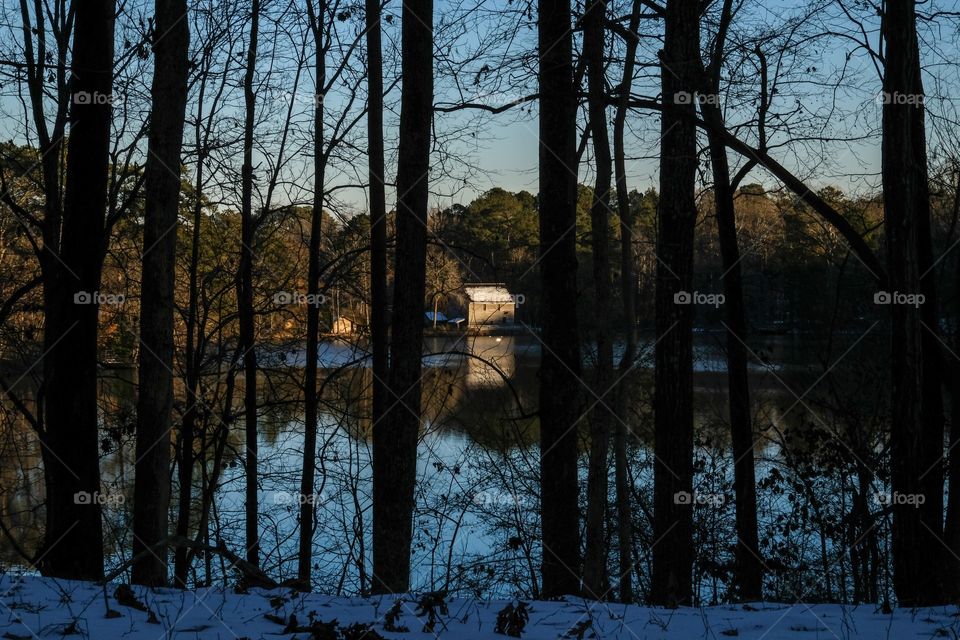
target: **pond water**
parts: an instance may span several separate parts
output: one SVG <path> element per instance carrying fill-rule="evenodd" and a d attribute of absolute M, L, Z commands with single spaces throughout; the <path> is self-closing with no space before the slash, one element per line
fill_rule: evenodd
<path fill-rule="evenodd" d="M 538 426 L 535 415 L 540 342 L 535 336 L 455 336 L 426 338 L 413 565 L 414 587 L 420 591 L 456 587 L 482 595 L 511 595 L 536 581 Z M 322 413 L 318 425 L 315 562 L 316 587 L 327 592 L 358 593 L 370 584 L 370 446 L 369 395 L 371 377 L 362 348 L 347 342 L 331 341 L 321 344 Z M 260 510 L 262 565 L 272 575 L 282 579 L 295 576 L 299 504 L 299 485 L 304 426 L 298 387 L 304 358 L 303 350 L 275 350 L 261 355 Z M 106 371 L 101 383 L 104 426 L 102 469 L 104 492 L 121 498 L 104 506 L 107 542 L 111 549 L 130 548 L 119 542 L 129 535 L 133 475 L 134 373 L 128 370 Z M 787 430 L 798 413 L 794 382 L 815 379 L 839 354 L 824 359 L 794 336 L 770 336 L 752 343 L 751 381 L 758 433 L 770 425 Z M 25 548 L 35 549 L 42 527 L 43 475 L 35 436 L 7 410 L 0 453 L 0 505 L 4 521 Z M 696 422 L 699 430 L 724 446 L 726 411 L 725 365 L 722 334 L 699 333 L 695 345 Z M 242 549 L 244 500 L 242 419 L 232 422 L 207 534 L 212 544 L 218 536 L 238 551 Z M 645 339 L 637 369 L 630 374 L 631 409 L 625 419 L 634 435 L 631 457 L 637 494 L 650 491 L 650 407 L 652 340 Z M 197 563 L 194 579 L 218 581 L 223 575 L 216 558 Z M 222 401 L 223 374 L 205 383 L 210 406 Z M 0 561 L 13 564 L 21 561 L 5 537 L 0 538 Z M 759 468 L 776 455 L 776 447 L 758 438 Z M 195 499 L 213 469 L 197 466 Z M 589 382 L 592 353 L 584 354 L 585 380 Z M 217 429 L 221 418 L 208 414 L 207 428 Z M 124 559 L 112 552 L 108 563 L 114 567 Z M 239 411 L 242 398 L 235 396 L 232 404 Z M 171 507 L 171 524 L 176 515 L 176 504 Z"/>

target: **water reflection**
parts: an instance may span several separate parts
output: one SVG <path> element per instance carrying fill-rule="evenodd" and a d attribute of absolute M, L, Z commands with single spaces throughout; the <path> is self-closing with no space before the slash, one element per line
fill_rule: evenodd
<path fill-rule="evenodd" d="M 483 518 L 470 509 L 536 508 L 535 494 L 539 342 L 535 335 L 430 337 L 426 340 L 422 388 L 423 426 L 418 468 L 418 502 L 423 528 L 418 534 L 418 582 L 436 587 L 437 545 L 450 550 L 456 544 L 459 557 L 481 557 L 496 545 Z M 317 562 L 330 564 L 329 571 L 346 576 L 340 586 L 361 589 L 369 529 L 370 393 L 372 378 L 364 345 L 337 340 L 323 343 L 320 356 L 322 394 L 316 495 L 325 496 L 318 506 Z M 301 390 L 303 350 L 277 350 L 264 354 L 260 411 L 261 501 L 265 565 L 278 573 L 290 572 L 295 543 L 297 505 L 281 498 L 299 487 L 303 424 Z M 125 548 L 122 537 L 128 535 L 132 494 L 135 372 L 127 368 L 105 371 L 100 384 L 102 425 L 101 464 L 104 488 L 129 500 L 105 509 L 108 552 Z M 4 525 L 27 553 L 37 548 L 42 530 L 43 484 L 37 436 L 14 408 L 4 405 L 0 454 L 0 503 Z M 758 433 L 772 427 L 784 434 L 805 423 L 788 383 L 802 389 L 805 380 L 815 380 L 824 363 L 796 338 L 777 336 L 752 344 L 751 378 Z M 211 393 L 209 429 L 216 428 L 223 415 L 230 423 L 213 521 L 225 539 L 243 540 L 243 424 L 238 420 L 243 398 L 234 394 L 231 409 L 216 406 L 223 394 Z M 696 420 L 700 433 L 723 445 L 727 442 L 723 335 L 699 334 L 696 343 Z M 641 452 L 650 446 L 651 338 L 647 337 L 639 364 L 626 377 L 632 402 L 626 419 Z M 23 561 L 5 535 L 0 540 L 0 559 L 8 565 Z M 209 454 L 202 455 L 206 463 L 194 476 L 200 484 L 192 491 L 198 503 L 204 480 L 213 476 Z M 196 453 L 209 449 L 213 435 L 201 431 Z M 584 380 L 589 385 L 592 353 L 584 353 Z M 224 370 L 211 373 L 212 382 L 223 382 Z M 178 408 L 184 407 L 184 390 L 178 383 Z M 511 482 L 527 485 L 525 489 L 503 489 Z M 461 514 L 451 530 L 450 511 Z M 33 394 L 23 394 L 33 411 Z M 514 528 L 524 524 L 519 512 Z M 583 447 L 589 446 L 584 428 Z M 759 449 L 768 445 L 758 437 Z"/>

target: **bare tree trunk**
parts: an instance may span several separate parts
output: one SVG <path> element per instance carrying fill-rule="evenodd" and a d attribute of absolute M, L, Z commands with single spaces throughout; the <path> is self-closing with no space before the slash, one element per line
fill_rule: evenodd
<path fill-rule="evenodd" d="M 213 130 L 211 120 L 217 111 L 211 108 L 205 122 L 203 115 L 210 72 L 211 54 L 205 54 L 199 62 L 194 132 L 197 148 L 197 166 L 194 179 L 191 243 L 191 255 L 188 270 L 188 304 L 186 318 L 185 361 L 186 407 L 181 424 L 177 461 L 179 490 L 176 532 L 178 536 L 187 537 L 190 531 L 196 426 L 200 415 L 200 374 L 205 352 L 204 323 L 201 317 L 199 275 L 204 199 L 205 168 L 210 146 L 210 137 Z M 174 552 L 174 581 L 177 586 L 186 588 L 189 569 L 189 550 L 183 547 L 177 547 Z M 219 90 L 214 92 L 214 103 L 222 95 L 223 87 L 222 83 Z"/>
<path fill-rule="evenodd" d="M 199 322 L 199 296 L 198 277 L 203 203 L 202 196 L 204 152 L 201 148 L 198 154 L 193 210 L 191 254 L 188 277 L 188 305 L 186 323 L 185 365 L 186 375 L 186 408 L 181 424 L 179 455 L 177 464 L 179 489 L 176 534 L 185 538 L 189 533 L 191 516 L 194 455 L 194 446 L 199 400 L 199 376 L 200 360 L 196 343 L 196 334 Z M 178 587 L 185 588 L 189 568 L 187 564 L 187 548 L 179 547 L 174 550 L 174 582 Z M 203 82 L 201 81 L 199 104 L 203 103 Z M 200 141 L 198 117 L 197 124 L 197 140 Z"/>
<path fill-rule="evenodd" d="M 175 266 L 180 187 L 180 165 L 187 95 L 189 32 L 186 0 L 156 0 L 155 13 L 154 73 L 151 94 L 152 103 L 148 149 L 145 171 L 144 254 L 142 260 L 139 381 L 138 390 L 133 537 L 132 553 L 135 557 L 168 537 L 168 513 L 170 494 L 170 437 L 173 397 L 173 343 Z M 167 550 L 161 547 L 159 552 L 143 554 L 132 566 L 132 582 L 153 586 L 165 586 L 167 582 Z"/>
<path fill-rule="evenodd" d="M 732 184 L 725 144 L 718 135 L 711 132 L 708 136 L 714 183 L 714 195 L 723 277 L 726 319 L 726 341 L 731 438 L 734 463 L 735 527 L 737 535 L 734 587 L 740 600 L 753 601 L 762 599 L 763 562 L 760 556 L 757 528 L 756 488 L 748 366 L 748 356 L 746 344 L 747 329 L 734 200 L 736 185 Z M 732 0 L 724 0 L 718 31 L 709 67 L 705 74 L 705 84 L 710 95 L 719 96 L 721 71 L 727 32 L 732 16 Z M 723 127 L 723 116 L 716 100 L 701 102 L 704 119 L 719 128 Z"/>
<path fill-rule="evenodd" d="M 573 78 L 571 13 L 569 0 L 538 0 L 540 69 L 539 152 L 539 201 L 540 265 L 542 289 L 541 320 L 543 348 L 541 357 L 539 394 L 541 505 L 543 560 L 542 598 L 550 598 L 579 592 L 580 547 L 577 462 L 578 458 L 577 426 L 582 409 L 580 384 L 581 359 L 576 304 L 577 297 L 576 216 L 577 180 L 576 128 L 576 89 Z"/>
<path fill-rule="evenodd" d="M 370 286 L 371 294 L 370 317 L 370 341 L 372 356 L 372 425 L 377 425 L 385 414 L 388 399 L 387 380 L 389 374 L 388 363 L 388 327 L 389 323 L 387 293 L 387 238 L 384 172 L 383 105 L 383 93 L 381 29 L 381 9 L 380 0 L 366 0 L 366 23 L 368 100 L 367 119 L 370 223 Z"/>
<path fill-rule="evenodd" d="M 636 311 L 636 278 L 634 265 L 633 232 L 634 219 L 629 200 L 626 172 L 624 140 L 626 118 L 639 38 L 635 35 L 639 27 L 641 0 L 634 0 L 628 31 L 628 39 L 625 52 L 623 75 L 614 122 L 614 163 L 617 203 L 621 240 L 620 252 L 621 274 L 621 291 L 624 319 L 625 347 L 619 367 L 620 379 L 616 393 L 618 419 L 615 434 L 615 480 L 618 529 L 619 569 L 618 589 L 620 601 L 626 603 L 634 601 L 632 575 L 633 571 L 631 490 L 628 466 L 628 419 L 630 371 L 633 367 L 637 351 Z"/>
<path fill-rule="evenodd" d="M 308 263 L 308 287 L 306 357 L 304 378 L 305 426 L 300 494 L 300 531 L 298 565 L 298 577 L 306 586 L 310 586 L 311 576 L 314 523 L 315 517 L 314 488 L 318 411 L 317 371 L 319 352 L 319 332 L 320 252 L 322 233 L 322 219 L 326 157 L 324 152 L 323 103 L 322 96 L 326 82 L 324 28 L 327 9 L 324 1 L 319 4 L 319 12 L 315 12 L 312 0 L 308 0 L 307 9 L 316 51 L 314 130 L 314 196 L 312 205 Z"/>
<path fill-rule="evenodd" d="M 606 103 L 604 57 L 604 22 L 606 11 L 606 0 L 591 0 L 584 17 L 584 54 L 587 59 L 589 118 L 596 165 L 596 174 L 591 210 L 591 228 L 595 298 L 594 306 L 597 358 L 594 386 L 597 399 L 590 414 L 591 433 L 588 477 L 586 525 L 585 529 L 584 588 L 585 594 L 596 599 L 606 599 L 609 589 L 607 566 L 608 552 L 605 527 L 609 489 L 608 482 L 608 464 L 611 412 L 605 397 L 613 380 L 613 355 L 609 321 L 611 288 L 610 277 L 609 217 L 612 164 L 606 121 Z"/>
<path fill-rule="evenodd" d="M 375 434 L 377 427 L 385 417 L 389 395 L 387 384 L 389 373 L 388 351 L 389 347 L 388 335 L 389 321 L 387 293 L 387 233 L 384 168 L 382 46 L 381 41 L 381 0 L 365 0 L 367 59 L 368 102 L 367 113 L 368 163 L 370 221 L 370 306 L 369 311 L 372 387 L 371 418 L 372 429 Z M 366 591 L 366 573 L 361 555 L 361 590 Z"/>
<path fill-rule="evenodd" d="M 923 494 L 927 502 L 942 502 L 942 487 L 935 490 L 930 480 L 931 469 L 941 464 L 943 435 L 934 418 L 937 407 L 931 405 L 933 384 L 939 389 L 939 376 L 931 376 L 929 341 L 923 332 L 936 330 L 936 326 L 923 328 L 929 312 L 895 302 L 890 305 L 892 318 L 891 397 L 891 484 L 895 495 Z M 927 179 L 924 113 L 921 101 L 889 99 L 883 106 L 882 170 L 884 198 L 884 220 L 887 237 L 890 291 L 913 294 L 931 289 L 923 279 L 929 256 L 929 189 Z M 924 606 L 943 601 L 945 595 L 940 578 L 941 514 L 898 501 L 893 502 L 892 542 L 895 592 L 900 606 Z M 923 96 L 914 2 L 887 2 L 884 20 L 884 36 L 887 47 L 883 88 L 886 96 Z M 940 496 L 929 495 L 934 489 Z"/>
<path fill-rule="evenodd" d="M 692 519 L 693 436 L 692 301 L 688 297 L 692 290 L 694 229 L 696 221 L 696 131 L 692 120 L 681 112 L 694 112 L 693 100 L 700 68 L 698 3 L 681 0 L 668 0 L 665 13 L 665 37 L 661 60 L 662 95 L 666 105 L 661 122 L 660 204 L 658 212 L 656 298 L 655 394 L 654 398 L 655 430 L 654 540 L 650 599 L 653 603 L 671 606 L 692 604 L 693 528 Z"/>
<path fill-rule="evenodd" d="M 103 576 L 103 544 L 101 510 L 95 495 L 100 491 L 97 393 L 98 386 L 97 343 L 99 304 L 94 296 L 99 288 L 107 242 L 105 223 L 112 107 L 115 2 L 111 0 L 89 0 L 75 5 L 70 91 L 71 104 L 62 233 L 55 232 L 63 240 L 48 247 L 60 247 L 59 264 L 46 270 L 52 276 L 44 282 L 44 390 L 45 430 L 41 436 L 46 488 L 46 526 L 40 555 L 43 574 L 64 578 L 97 579 Z"/>
<path fill-rule="evenodd" d="M 736 569 L 734 579 L 737 596 L 742 600 L 754 601 L 762 599 L 762 575 L 763 565 L 759 550 L 757 527 L 754 440 L 751 416 L 747 350 L 745 344 L 747 330 L 740 264 L 740 253 L 737 239 L 733 189 L 731 184 L 725 146 L 712 135 L 710 141 L 711 162 L 713 167 L 715 202 L 722 261 L 726 319 L 726 341 L 732 451 L 734 459 L 734 485 L 737 541 L 736 546 Z"/>
<path fill-rule="evenodd" d="M 247 65 L 243 84 L 245 101 L 244 144 L 241 180 L 241 249 L 237 280 L 238 315 L 239 321 L 239 341 L 242 354 L 244 373 L 245 469 L 245 489 L 246 511 L 245 525 L 247 562 L 259 567 L 257 464 L 258 435 L 257 418 L 257 359 L 255 349 L 255 326 L 252 265 L 253 265 L 256 221 L 254 216 L 252 200 L 253 184 L 253 162 L 252 158 L 255 116 L 255 103 L 254 80 L 256 68 L 260 11 L 260 0 L 251 0 L 251 21 L 247 57 Z"/>
<path fill-rule="evenodd" d="M 955 601 L 960 595 L 960 360 L 953 359 L 951 364 L 950 379 L 951 413 L 947 465 L 948 481 L 946 515 L 944 530 L 944 539 L 951 552 L 946 554 L 944 587 L 948 595 Z M 955 326 L 960 322 L 960 260 L 957 260 L 954 273 L 954 289 L 953 302 L 950 308 Z M 960 165 L 954 163 L 955 181 L 952 219 L 956 221 L 960 216 Z M 951 347 L 955 353 L 960 349 L 960 333 L 955 332 Z"/>
<path fill-rule="evenodd" d="M 397 240 L 389 385 L 391 396 L 383 421 L 373 427 L 373 592 L 378 593 L 403 592 L 409 588 L 417 445 L 421 411 L 421 361 L 423 345 L 423 309 L 425 294 L 429 169 L 433 96 L 433 0 L 409 0 L 403 5 L 402 28 L 402 72 L 403 76 L 397 184 Z"/>

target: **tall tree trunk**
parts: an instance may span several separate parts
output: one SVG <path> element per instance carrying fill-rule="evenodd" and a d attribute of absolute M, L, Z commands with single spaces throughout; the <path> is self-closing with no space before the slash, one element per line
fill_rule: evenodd
<path fill-rule="evenodd" d="M 577 256 L 576 249 L 577 173 L 576 130 L 576 89 L 574 85 L 569 0 L 539 0 L 540 102 L 540 276 L 542 289 L 541 320 L 543 347 L 540 358 L 540 498 L 543 535 L 543 597 L 550 598 L 579 592 L 580 542 L 577 466 L 577 425 L 582 411 L 580 369 L 580 333 L 577 321 Z"/>
<path fill-rule="evenodd" d="M 397 232 L 390 371 L 388 383 L 391 395 L 384 419 L 373 427 L 373 588 L 376 593 L 404 592 L 409 588 L 417 445 L 420 422 L 421 396 L 421 361 L 423 345 L 423 309 L 425 293 L 429 169 L 433 96 L 433 0 L 409 0 L 403 5 L 402 28 L 402 73 L 403 77 L 397 183 Z"/>
<path fill-rule="evenodd" d="M 734 461 L 735 527 L 737 535 L 735 558 L 734 588 L 739 599 L 748 601 L 762 599 L 763 562 L 760 556 L 757 526 L 755 465 L 748 368 L 748 354 L 746 346 L 747 328 L 734 199 L 736 185 L 732 184 L 725 144 L 718 134 L 709 133 L 708 137 L 714 184 L 714 198 L 723 273 L 723 285 L 725 300 L 728 389 L 732 450 Z M 718 31 L 709 67 L 705 74 L 705 85 L 710 96 L 719 97 L 722 63 L 727 33 L 732 16 L 732 0 L 724 0 Z M 704 119 L 716 128 L 724 127 L 722 113 L 717 100 L 705 100 L 700 106 Z"/>
<path fill-rule="evenodd" d="M 308 287 L 306 357 L 304 378 L 305 426 L 300 494 L 300 532 L 298 566 L 298 577 L 305 587 L 310 585 L 311 574 L 314 522 L 315 518 L 314 489 L 318 410 L 317 365 L 319 354 L 319 328 L 320 256 L 325 169 L 326 159 L 324 150 L 323 107 L 324 102 L 322 98 L 326 82 L 324 23 L 327 11 L 325 2 L 320 3 L 319 12 L 315 12 L 312 0 L 308 0 L 307 7 L 310 24 L 314 39 L 316 60 L 315 83 L 314 134 L 314 196 L 312 204 L 308 264 Z"/>
<path fill-rule="evenodd" d="M 384 171 L 382 47 L 381 42 L 381 9 L 380 0 L 365 0 L 366 24 L 368 100 L 367 119 L 370 224 L 370 293 L 371 297 L 370 314 L 370 346 L 372 354 L 372 425 L 378 425 L 385 413 L 388 399 L 387 380 L 389 374 L 388 363 L 388 326 L 389 322 L 387 292 L 387 234 Z"/>
<path fill-rule="evenodd" d="M 246 559 L 255 566 L 259 566 L 257 463 L 258 436 L 257 417 L 257 359 L 255 349 L 255 324 L 252 269 L 253 265 L 256 221 L 254 216 L 252 199 L 253 185 L 253 162 L 252 158 L 255 116 L 255 103 L 254 80 L 256 68 L 260 11 L 260 0 L 251 0 L 251 21 L 245 75 L 243 84 L 245 104 L 244 139 L 243 161 L 241 177 L 241 245 L 237 281 L 239 340 L 243 361 L 244 379 L 245 467 L 245 511 Z"/>
<path fill-rule="evenodd" d="M 748 369 L 748 356 L 745 344 L 747 329 L 740 263 L 740 254 L 737 237 L 733 188 L 731 184 L 725 146 L 714 136 L 710 136 L 710 150 L 714 179 L 715 204 L 723 272 L 723 285 L 725 300 L 728 389 L 732 450 L 734 461 L 735 526 L 737 535 L 734 583 L 737 597 L 743 600 L 760 600 L 762 596 L 763 565 L 759 550 L 757 526 L 755 466 Z"/>
<path fill-rule="evenodd" d="M 614 121 L 614 164 L 620 235 L 621 295 L 623 308 L 625 347 L 619 367 L 620 378 L 616 393 L 618 419 L 615 434 L 615 478 L 618 531 L 619 572 L 618 587 L 620 602 L 627 603 L 634 601 L 632 575 L 633 571 L 631 490 L 628 465 L 628 418 L 630 374 L 637 352 L 636 309 L 636 278 L 634 265 L 633 232 L 634 217 L 630 205 L 626 171 L 624 134 L 637 48 L 639 41 L 637 35 L 642 4 L 640 0 L 634 0 L 628 31 L 623 74 Z"/>
<path fill-rule="evenodd" d="M 388 335 L 389 321 L 387 291 L 387 232 L 384 167 L 382 50 L 381 37 L 381 0 L 365 0 L 367 59 L 368 104 L 367 113 L 368 161 L 370 224 L 370 306 L 369 310 L 372 386 L 372 400 L 371 425 L 374 432 L 385 416 L 389 395 L 387 384 L 389 373 L 388 351 L 389 347 Z M 365 571 L 361 554 L 361 589 L 366 590 Z"/>
<path fill-rule="evenodd" d="M 919 286 L 925 300 L 921 308 L 922 404 L 923 469 L 920 476 L 922 491 L 926 498 L 921 508 L 923 527 L 933 547 L 930 551 L 937 573 L 932 575 L 925 588 L 928 603 L 948 603 L 949 581 L 954 577 L 947 571 L 949 548 L 945 542 L 944 500 L 945 460 L 944 440 L 945 434 L 945 411 L 943 395 L 946 362 L 940 326 L 939 299 L 937 283 L 939 258 L 935 260 L 932 239 L 929 185 L 926 162 L 927 157 L 923 108 L 917 108 L 920 134 L 913 151 L 918 165 L 922 170 L 922 187 L 917 208 L 918 267 L 920 274 Z M 918 55 L 916 74 L 920 78 L 919 59 Z M 917 93 L 923 93 L 922 84 Z"/>
<path fill-rule="evenodd" d="M 541 505 L 543 560 L 542 597 L 550 598 L 579 592 L 580 547 L 577 462 L 578 458 L 578 439 L 577 426 L 582 409 L 580 384 L 581 359 L 577 313 L 576 201 L 577 197 L 576 109 L 576 89 L 573 78 L 571 13 L 570 0 L 538 0 L 539 25 L 538 42 L 540 56 L 539 163 L 539 201 L 540 269 L 542 290 L 541 319 L 543 349 L 541 355 L 539 396 Z"/>
<path fill-rule="evenodd" d="M 907 0 L 887 3 L 883 24 L 887 50 L 883 88 L 889 99 L 883 106 L 882 167 L 885 229 L 887 234 L 889 291 L 911 294 L 932 290 L 923 273 L 929 262 L 929 190 L 927 179 L 924 110 L 918 96 L 923 96 L 914 2 Z M 923 332 L 936 330 L 936 323 L 923 329 L 930 312 L 895 302 L 890 305 L 892 319 L 891 334 L 891 484 L 895 495 L 923 494 L 927 502 L 942 504 L 942 488 L 936 488 L 931 478 L 943 473 L 930 469 L 941 465 L 943 428 L 936 425 L 933 385 L 939 394 L 939 379 L 931 370 L 934 354 L 928 352 L 931 343 Z M 892 542 L 895 592 L 900 606 L 920 606 L 933 604 L 945 598 L 939 577 L 942 528 L 939 515 L 925 505 L 920 509 L 900 501 L 893 502 Z"/>
<path fill-rule="evenodd" d="M 199 379 L 201 354 L 198 348 L 196 335 L 200 324 L 199 311 L 199 292 L 198 279 L 203 203 L 202 194 L 205 152 L 202 147 L 198 154 L 193 205 L 191 256 L 188 274 L 188 305 L 186 323 L 185 365 L 186 377 L 186 408 L 181 425 L 179 456 L 177 463 L 179 490 L 176 535 L 187 538 L 190 529 L 194 457 L 194 446 L 199 405 Z M 174 551 L 174 581 L 177 587 L 185 588 L 189 569 L 187 562 L 188 548 L 179 545 Z M 203 105 L 204 82 L 201 81 L 199 104 Z M 196 125 L 196 139 L 200 141 L 200 118 Z"/>
<path fill-rule="evenodd" d="M 682 0 L 668 0 L 665 13 L 665 37 L 661 60 L 662 95 L 666 105 L 661 122 L 660 202 L 658 211 L 656 296 L 655 305 L 656 325 L 654 410 L 655 416 L 654 537 L 657 542 L 652 551 L 651 602 L 669 606 L 692 604 L 693 527 L 692 518 L 693 438 L 692 304 L 681 304 L 683 295 L 692 293 L 694 231 L 696 220 L 695 190 L 697 161 L 696 133 L 692 119 L 695 109 L 692 98 L 696 91 L 699 69 L 699 3 Z"/>
<path fill-rule="evenodd" d="M 960 359 L 952 359 L 951 364 L 950 380 L 951 412 L 947 465 L 948 479 L 946 514 L 944 529 L 944 539 L 951 552 L 946 554 L 944 589 L 953 600 L 960 598 Z M 960 260 L 957 260 L 954 270 L 954 289 L 953 302 L 950 309 L 955 327 L 960 326 Z M 952 219 L 956 221 L 960 216 L 960 164 L 955 164 L 953 168 L 955 181 Z M 951 347 L 956 354 L 960 348 L 960 333 L 955 330 Z"/>
<path fill-rule="evenodd" d="M 154 73 L 151 91 L 152 102 L 148 150 L 145 171 L 144 254 L 142 260 L 139 378 L 138 392 L 133 537 L 132 555 L 153 547 L 168 535 L 168 513 L 170 493 L 170 437 L 173 397 L 173 343 L 175 267 L 180 186 L 180 158 L 183 136 L 187 93 L 189 33 L 186 0 L 156 0 L 155 11 Z M 167 581 L 167 553 L 163 550 L 148 554 L 132 566 L 132 582 L 153 586 L 165 586 Z"/>
<path fill-rule="evenodd" d="M 71 103 L 62 234 L 58 263 L 44 284 L 45 331 L 44 336 L 44 390 L 45 430 L 41 437 L 46 493 L 46 525 L 43 544 L 39 553 L 44 574 L 63 578 L 92 579 L 103 577 L 103 544 L 101 510 L 95 495 L 100 491 L 97 393 L 98 383 L 97 350 L 98 308 L 95 293 L 99 288 L 107 240 L 105 221 L 111 131 L 115 3 L 111 0 L 89 0 L 75 5 L 70 91 Z"/>
<path fill-rule="evenodd" d="M 606 0 L 591 0 L 584 16 L 584 54 L 587 59 L 589 118 L 596 165 L 595 183 L 591 207 L 591 229 L 595 299 L 594 305 L 597 358 L 594 386 L 597 398 L 590 416 L 591 432 L 588 477 L 584 569 L 584 592 L 594 599 L 606 599 L 609 589 L 607 570 L 608 549 L 605 531 L 608 497 L 608 466 L 611 410 L 605 398 L 613 379 L 613 354 L 609 323 L 611 288 L 610 278 L 609 215 L 611 204 L 610 194 L 612 163 L 606 120 L 606 103 L 604 57 L 604 22 L 606 11 Z"/>
<path fill-rule="evenodd" d="M 194 178 L 194 189 L 192 205 L 191 255 L 188 271 L 188 304 L 186 318 L 185 360 L 186 406 L 181 425 L 177 462 L 179 490 L 176 532 L 178 536 L 188 537 L 190 531 L 196 428 L 202 404 L 200 397 L 200 374 L 205 352 L 204 323 L 201 318 L 199 276 L 201 239 L 204 201 L 205 163 L 209 153 L 212 128 L 210 120 L 217 110 L 210 110 L 206 123 L 203 117 L 211 57 L 206 55 L 201 58 L 200 67 L 197 71 L 198 83 L 194 124 L 194 137 L 197 147 L 197 166 Z M 188 560 L 191 550 L 179 545 L 174 552 L 174 582 L 179 587 L 185 588 L 190 565 Z M 202 441 L 200 450 L 205 450 L 205 445 Z"/>

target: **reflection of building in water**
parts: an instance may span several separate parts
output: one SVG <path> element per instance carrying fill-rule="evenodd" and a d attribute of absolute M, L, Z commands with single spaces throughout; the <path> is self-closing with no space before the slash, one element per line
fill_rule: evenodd
<path fill-rule="evenodd" d="M 508 336 L 502 337 L 477 337 L 470 341 L 469 350 L 474 357 L 467 358 L 467 369 L 466 382 L 468 386 L 501 386 L 505 384 L 503 377 L 512 378 L 516 370 L 515 338 Z"/>
<path fill-rule="evenodd" d="M 498 283 L 465 284 L 464 288 L 468 300 L 467 311 L 467 318 L 468 326 L 475 327 L 487 325 L 515 324 L 515 300 L 504 284 Z"/>

